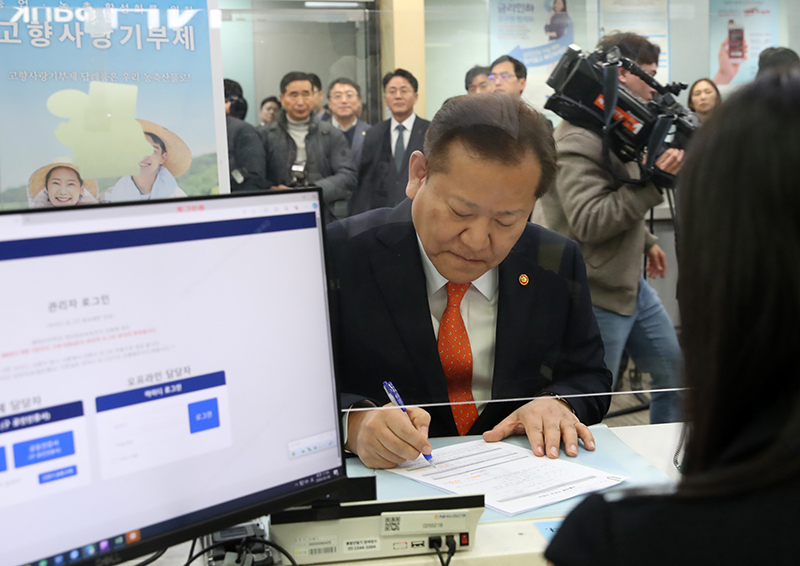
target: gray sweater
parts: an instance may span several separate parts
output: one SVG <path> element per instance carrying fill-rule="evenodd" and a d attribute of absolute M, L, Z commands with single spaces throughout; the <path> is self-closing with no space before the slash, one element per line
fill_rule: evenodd
<path fill-rule="evenodd" d="M 563 121 L 555 131 L 558 160 L 558 174 L 555 186 L 536 203 L 533 214 L 533 221 L 577 241 L 580 245 L 586 264 L 593 305 L 626 316 L 634 313 L 643 263 L 643 254 L 653 246 L 657 239 L 650 233 L 645 224 L 645 216 L 648 210 L 662 201 L 662 196 L 652 182 L 643 186 L 620 184 L 604 166 L 601 138 L 590 131 Z M 629 178 L 639 178 L 639 169 L 635 163 L 623 164 L 612 152 L 611 163 L 617 175 Z"/>

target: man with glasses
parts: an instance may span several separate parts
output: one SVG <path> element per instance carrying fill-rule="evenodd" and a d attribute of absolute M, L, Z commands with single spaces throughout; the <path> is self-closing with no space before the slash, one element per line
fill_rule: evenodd
<path fill-rule="evenodd" d="M 352 197 L 350 205 L 350 214 L 355 214 L 382 207 L 393 207 L 405 199 L 405 191 L 408 180 L 408 165 L 410 155 L 415 151 L 422 151 L 425 134 L 430 122 L 415 115 L 414 106 L 418 99 L 418 81 L 411 73 L 403 69 L 398 69 L 383 76 L 384 102 L 392 113 L 392 117 L 372 127 L 364 137 L 363 150 L 359 169 L 358 186 Z"/>
<path fill-rule="evenodd" d="M 356 167 L 360 164 L 362 149 L 366 132 L 370 129 L 370 125 L 358 119 L 357 112 L 360 106 L 361 97 L 359 85 L 350 79 L 342 77 L 334 80 L 331 84 L 328 91 L 328 102 L 330 121 L 334 128 L 342 131 L 350 146 L 353 161 Z"/>
<path fill-rule="evenodd" d="M 493 85 L 495 93 L 505 93 L 516 97 L 520 97 L 526 86 L 527 69 L 523 63 L 515 58 L 508 55 L 503 55 L 494 61 L 491 66 L 491 72 L 488 77 L 489 82 Z"/>
<path fill-rule="evenodd" d="M 465 88 L 468 94 L 473 94 L 494 92 L 494 88 L 487 78 L 490 73 L 490 68 L 478 65 L 476 65 L 468 71 L 465 77 Z"/>
<path fill-rule="evenodd" d="M 268 159 L 270 175 L 277 183 L 273 188 L 288 188 L 292 186 L 314 185 L 322 188 L 326 209 L 326 222 L 347 216 L 347 201 L 356 184 L 356 169 L 351 159 L 349 146 L 343 134 L 332 126 L 330 122 L 320 121 L 315 118 L 312 83 L 308 74 L 300 72 L 290 72 L 281 79 L 280 90 L 281 111 L 276 120 L 266 125 L 268 145 L 270 152 Z"/>

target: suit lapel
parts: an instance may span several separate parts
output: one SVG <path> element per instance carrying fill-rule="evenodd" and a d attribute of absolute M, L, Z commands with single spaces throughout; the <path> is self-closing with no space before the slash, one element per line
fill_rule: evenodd
<path fill-rule="evenodd" d="M 411 219 L 411 201 L 404 201 L 395 210 L 377 234 L 377 238 L 384 246 L 372 255 L 371 260 L 377 283 L 410 359 L 416 371 L 416 378 L 409 377 L 417 384 L 418 391 L 402 392 L 407 403 L 447 402 L 448 398 L 446 380 L 439 358 L 436 339 L 431 321 L 426 282 L 416 236 Z M 440 415 L 438 420 L 448 422 L 445 434 L 457 434 L 450 410 L 447 406 L 443 409 L 428 411 Z"/>

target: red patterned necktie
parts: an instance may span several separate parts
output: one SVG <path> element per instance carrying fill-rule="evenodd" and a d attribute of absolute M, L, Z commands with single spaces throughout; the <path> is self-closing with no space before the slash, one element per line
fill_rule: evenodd
<path fill-rule="evenodd" d="M 471 347 L 460 310 L 460 304 L 470 284 L 456 284 L 448 281 L 447 286 L 447 306 L 442 316 L 438 336 L 438 348 L 441 362 L 447 381 L 449 399 L 451 403 L 468 402 L 473 404 L 450 405 L 459 435 L 465 435 L 479 417 L 472 394 L 472 380 L 473 364 Z"/>

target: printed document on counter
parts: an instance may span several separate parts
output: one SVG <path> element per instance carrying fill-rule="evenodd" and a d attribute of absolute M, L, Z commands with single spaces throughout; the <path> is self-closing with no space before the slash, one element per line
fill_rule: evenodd
<path fill-rule="evenodd" d="M 531 450 L 503 442 L 489 443 L 482 440 L 476 440 L 433 450 L 434 468 L 421 456 L 413 461 L 408 461 L 389 471 L 452 493 L 461 494 L 485 493 L 486 507 L 511 515 L 527 511 L 562 501 L 575 496 L 601 490 L 618 484 L 628 478 L 609 474 L 597 469 L 559 459 L 554 460 L 544 457 L 536 457 Z"/>

